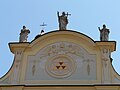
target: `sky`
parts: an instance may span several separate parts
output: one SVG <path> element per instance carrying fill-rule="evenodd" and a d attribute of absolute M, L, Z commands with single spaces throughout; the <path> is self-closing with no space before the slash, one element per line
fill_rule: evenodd
<path fill-rule="evenodd" d="M 39 26 L 44 22 L 48 25 L 45 27 L 45 32 L 49 32 L 51 31 L 58 30 L 58 26 L 57 11 L 61 12 L 60 13 L 60 15 L 63 11 L 68 12 L 72 15 L 68 17 L 69 23 L 67 29 L 77 31 L 87 35 L 96 41 L 99 41 L 99 38 L 100 34 L 98 28 L 99 27 L 103 28 L 102 27 L 103 24 L 106 24 L 107 28 L 111 29 L 110 30 L 109 40 L 111 41 L 115 41 L 117 42 L 116 51 L 112 53 L 113 62 L 112 63 L 116 71 L 120 74 L 120 59 L 119 61 L 120 55 L 120 38 L 119 40 L 120 32 L 120 0 L 0 0 L 0 77 L 4 76 L 7 73 L 11 67 L 13 63 L 14 56 L 10 51 L 8 44 L 10 42 L 18 42 L 19 40 L 19 34 L 24 24 L 31 32 L 29 35 L 28 40 L 30 42 L 34 39 L 37 34 L 39 34 L 42 28 L 42 27 Z"/>

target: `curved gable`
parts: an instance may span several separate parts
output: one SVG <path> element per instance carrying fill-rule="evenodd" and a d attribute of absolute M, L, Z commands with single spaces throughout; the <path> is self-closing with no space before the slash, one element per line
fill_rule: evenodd
<path fill-rule="evenodd" d="M 21 43 L 9 43 L 10 49 L 13 54 L 15 54 L 14 63 L 12 68 L 8 74 L 0 80 L 0 84 L 2 82 L 14 84 L 55 84 L 62 85 L 64 80 L 64 84 L 92 84 L 108 82 L 115 82 L 113 81 L 112 81 L 111 77 L 114 77 L 112 72 L 110 60 L 108 55 L 115 50 L 115 42 L 111 41 L 105 42 L 95 41 L 89 37 L 81 33 L 74 31 L 66 30 L 64 31 L 60 30 L 58 31 L 54 31 L 50 32 L 38 37 L 31 42 Z M 104 60 L 104 58 L 108 58 L 109 60 L 108 61 Z"/>

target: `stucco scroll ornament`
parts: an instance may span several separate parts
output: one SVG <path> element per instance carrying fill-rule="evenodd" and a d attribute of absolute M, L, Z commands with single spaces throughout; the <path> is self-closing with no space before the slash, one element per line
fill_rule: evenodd
<path fill-rule="evenodd" d="M 34 76 L 36 70 L 36 66 L 37 65 L 33 64 L 32 69 L 32 75 Z"/>
<path fill-rule="evenodd" d="M 61 45 L 61 43 L 58 45 L 53 45 L 49 47 L 45 50 L 46 52 L 40 56 L 40 59 L 47 57 L 46 56 L 50 57 L 55 55 L 64 54 L 70 54 L 78 56 L 84 58 L 84 53 L 81 51 L 84 51 L 80 48 L 76 46 L 71 44 L 67 45 L 66 46 L 63 42 Z"/>
<path fill-rule="evenodd" d="M 19 49 L 15 51 L 15 57 L 16 61 L 22 60 L 21 59 L 23 53 L 23 50 L 19 50 Z"/>
<path fill-rule="evenodd" d="M 20 61 L 16 61 L 15 64 L 13 73 L 12 82 L 13 83 L 18 83 L 19 81 L 19 75 L 20 65 Z"/>
<path fill-rule="evenodd" d="M 23 54 L 23 50 L 17 49 L 15 52 L 15 60 L 14 64 L 15 62 L 13 72 L 11 76 L 12 83 L 15 83 L 13 84 L 18 83 L 19 83 L 20 70 L 21 60 Z"/>
<path fill-rule="evenodd" d="M 82 62 L 87 62 L 87 72 L 89 76 L 91 72 L 91 63 L 92 61 L 94 64 L 94 60 L 90 59 L 86 59 Z M 89 58 L 90 58 L 90 57 L 89 56 Z"/>

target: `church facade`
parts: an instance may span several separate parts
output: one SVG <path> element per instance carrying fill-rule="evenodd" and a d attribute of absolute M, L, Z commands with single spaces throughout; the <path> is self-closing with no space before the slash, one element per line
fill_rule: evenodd
<path fill-rule="evenodd" d="M 66 90 L 70 90 L 74 89 L 79 90 L 120 90 L 120 77 L 115 71 L 112 65 L 112 62 L 111 53 L 115 51 L 116 49 L 116 42 L 114 41 L 95 41 L 86 35 L 72 30 L 58 30 L 50 32 L 49 32 L 42 35 L 34 39 L 33 41 L 29 42 L 10 42 L 9 45 L 11 51 L 14 55 L 14 62 L 11 68 L 7 74 L 0 79 L 0 90 L 62 90 L 60 89 Z"/>

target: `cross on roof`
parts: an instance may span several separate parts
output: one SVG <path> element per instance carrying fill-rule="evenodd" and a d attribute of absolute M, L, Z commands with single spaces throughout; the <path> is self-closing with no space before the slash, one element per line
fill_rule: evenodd
<path fill-rule="evenodd" d="M 46 26 L 48 25 L 43 22 L 44 23 L 39 26 Z"/>
<path fill-rule="evenodd" d="M 43 28 L 41 29 L 44 30 L 44 27 L 48 25 L 43 22 L 43 24 L 39 25 Z"/>

